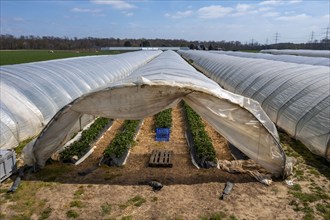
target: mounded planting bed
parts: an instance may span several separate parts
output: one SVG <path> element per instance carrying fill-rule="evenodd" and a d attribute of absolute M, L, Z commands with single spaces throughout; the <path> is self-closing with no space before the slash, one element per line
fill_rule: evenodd
<path fill-rule="evenodd" d="M 171 128 L 172 126 L 172 109 L 170 108 L 171 109 L 167 109 L 163 111 L 162 111 L 155 115 L 155 127 L 158 128 Z"/>
<path fill-rule="evenodd" d="M 191 153 L 194 159 L 199 166 L 205 168 L 215 167 L 217 163 L 216 154 L 215 150 L 213 146 L 212 142 L 205 129 L 205 125 L 204 125 L 200 116 L 189 106 L 185 103 L 183 103 L 186 118 L 188 126 L 186 133 L 189 144 L 191 148 Z"/>
<path fill-rule="evenodd" d="M 155 123 L 156 141 L 169 141 L 170 137 L 170 130 L 172 126 L 172 109 L 167 109 L 163 111 L 162 111 L 155 115 Z"/>
<path fill-rule="evenodd" d="M 122 130 L 121 132 L 117 133 L 117 134 L 104 151 L 103 156 L 100 161 L 100 165 L 102 164 L 106 164 L 110 166 L 121 166 L 124 162 L 128 154 L 130 148 L 134 142 L 134 138 L 138 131 L 141 125 L 142 121 L 138 120 L 126 120 L 123 125 Z"/>
<path fill-rule="evenodd" d="M 77 141 L 75 141 L 61 152 L 60 155 L 60 159 L 61 161 L 70 163 L 72 162 L 76 162 L 76 160 L 72 158 L 77 155 L 78 159 L 84 156 L 91 148 L 91 147 L 95 142 L 104 132 L 110 125 L 111 127 L 112 120 L 107 118 L 97 118 L 91 126 L 87 129 L 82 132 L 81 138 Z"/>

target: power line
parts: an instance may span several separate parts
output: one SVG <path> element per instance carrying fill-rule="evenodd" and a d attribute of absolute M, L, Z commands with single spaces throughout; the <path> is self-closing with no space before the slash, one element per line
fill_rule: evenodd
<path fill-rule="evenodd" d="M 326 35 L 325 39 L 328 40 L 329 38 L 329 33 L 330 27 L 329 25 L 326 29 L 325 27 L 326 31 Z"/>
<path fill-rule="evenodd" d="M 314 41 L 314 31 L 312 31 L 311 34 L 310 42 L 313 43 Z"/>
<path fill-rule="evenodd" d="M 253 37 L 251 40 L 251 45 L 253 46 L 254 45 L 254 41 L 255 41 Z"/>
<path fill-rule="evenodd" d="M 277 31 L 275 34 L 275 44 L 277 44 L 279 39 L 279 33 Z"/>

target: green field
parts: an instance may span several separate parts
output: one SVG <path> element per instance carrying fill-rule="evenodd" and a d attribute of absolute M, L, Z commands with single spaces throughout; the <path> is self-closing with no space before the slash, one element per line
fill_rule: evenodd
<path fill-rule="evenodd" d="M 94 55 L 109 55 L 121 53 L 120 51 L 103 51 L 97 52 L 79 51 L 81 52 L 73 51 L 66 51 L 54 50 L 53 53 L 48 50 L 1 50 L 0 53 L 0 66 L 3 65 L 17 64 L 41 61 L 49 60 L 66 58 L 73 57 L 85 56 Z"/>

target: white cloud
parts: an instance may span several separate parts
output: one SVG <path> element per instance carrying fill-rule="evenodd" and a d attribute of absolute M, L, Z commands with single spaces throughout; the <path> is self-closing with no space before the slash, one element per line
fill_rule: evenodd
<path fill-rule="evenodd" d="M 281 2 L 281 0 L 265 0 L 267 1 L 260 2 L 259 5 L 266 5 L 275 6 L 280 4 Z"/>
<path fill-rule="evenodd" d="M 303 1 L 301 0 L 290 0 L 288 3 L 290 4 L 301 3 Z"/>
<path fill-rule="evenodd" d="M 98 9 L 94 9 L 80 8 L 75 8 L 71 9 L 72 12 L 83 13 L 98 13 L 102 11 Z"/>
<path fill-rule="evenodd" d="M 123 10 L 132 9 L 137 7 L 134 5 L 129 3 L 122 0 L 92 0 L 90 1 L 96 4 L 109 5 L 110 5 L 114 8 L 116 9 Z"/>
<path fill-rule="evenodd" d="M 193 11 L 192 10 L 189 10 L 185 11 L 179 11 L 174 14 L 166 13 L 165 16 L 168 17 L 169 17 L 173 19 L 178 19 L 188 17 L 192 15 L 193 15 Z"/>
<path fill-rule="evenodd" d="M 296 15 L 290 16 L 281 16 L 276 18 L 276 20 L 283 21 L 290 21 L 303 20 L 311 17 L 307 15 L 303 13 L 303 14 Z"/>
<path fill-rule="evenodd" d="M 213 5 L 211 6 L 203 7 L 198 10 L 198 14 L 200 18 L 207 19 L 213 19 L 217 18 L 222 17 L 231 13 L 234 9 L 230 7 L 223 7 L 219 5 Z"/>
<path fill-rule="evenodd" d="M 269 11 L 273 8 L 269 7 L 262 7 L 257 9 L 259 10 L 257 11 L 262 12 Z"/>
<path fill-rule="evenodd" d="M 246 4 L 239 4 L 236 6 L 236 10 L 239 12 L 245 12 L 252 9 L 254 7 L 252 5 Z"/>
<path fill-rule="evenodd" d="M 239 4 L 235 7 L 235 11 L 237 11 L 231 15 L 235 17 L 240 16 L 242 16 L 252 14 L 256 14 L 260 11 L 254 9 L 255 7 L 254 5 L 246 4 Z"/>
<path fill-rule="evenodd" d="M 135 15 L 134 14 L 130 12 L 124 11 L 121 13 L 128 17 Z"/>
<path fill-rule="evenodd" d="M 297 12 L 293 11 L 285 11 L 284 14 L 286 15 L 295 14 Z"/>
<path fill-rule="evenodd" d="M 25 22 L 25 20 L 23 18 L 19 17 L 15 17 L 14 16 L 13 21 L 18 22 Z"/>
<path fill-rule="evenodd" d="M 277 12 L 269 12 L 262 15 L 264 17 L 275 17 L 279 16 L 279 13 Z"/>
<path fill-rule="evenodd" d="M 303 1 L 301 0 L 267 0 L 260 2 L 259 5 L 271 6 L 275 6 L 287 4 L 293 4 L 300 3 Z"/>
<path fill-rule="evenodd" d="M 330 14 L 328 14 L 321 17 L 329 21 L 330 19 Z"/>

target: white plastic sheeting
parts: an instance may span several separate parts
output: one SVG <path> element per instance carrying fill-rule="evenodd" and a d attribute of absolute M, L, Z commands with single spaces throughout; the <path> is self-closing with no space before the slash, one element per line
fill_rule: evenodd
<path fill-rule="evenodd" d="M 211 53 L 199 51 L 179 51 L 185 58 L 191 60 L 194 66 L 200 70 L 209 77 L 218 83 L 225 89 L 233 92 L 253 99 L 259 102 L 272 121 L 293 137 L 303 142 L 312 152 L 330 160 L 330 71 L 328 67 L 288 63 L 257 59 L 243 58 Z"/>
<path fill-rule="evenodd" d="M 85 95 L 77 99 L 58 112 L 41 133 L 34 144 L 28 145 L 24 150 L 24 157 L 27 164 L 31 165 L 36 163 L 40 166 L 44 166 L 46 160 L 67 141 L 66 134 L 77 120 L 81 114 L 88 114 L 111 118 L 126 119 L 141 119 L 155 114 L 167 108 L 172 107 L 183 99 L 203 118 L 211 124 L 216 130 L 247 155 L 275 175 L 284 175 L 286 157 L 280 145 L 276 128 L 257 102 L 224 90 L 216 83 L 197 71 L 173 51 L 167 51 L 137 70 L 124 80 L 110 85 L 106 88 Z"/>
<path fill-rule="evenodd" d="M 82 95 L 107 84 L 127 77 L 132 71 L 143 65 L 161 53 L 160 51 L 142 51 L 117 55 L 93 56 L 64 59 L 16 65 L 8 65 L 0 67 L 0 88 L 1 94 L 0 107 L 0 149 L 14 148 L 21 141 L 27 138 L 37 135 L 49 121 L 61 108 Z"/>
<path fill-rule="evenodd" d="M 224 54 L 227 55 L 240 57 L 253 58 L 260 59 L 273 60 L 292 63 L 305 64 L 324 66 L 330 67 L 330 58 L 318 57 L 294 56 L 296 55 L 277 55 L 261 53 L 252 53 L 233 51 L 209 51 L 212 53 Z"/>
<path fill-rule="evenodd" d="M 311 57 L 321 57 L 330 58 L 330 50 L 300 50 L 284 49 L 280 50 L 274 49 L 269 49 L 265 50 L 261 50 L 260 52 L 263 53 L 268 53 L 276 55 L 281 55 L 285 54 L 290 55 L 304 56 Z"/>

